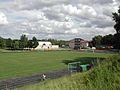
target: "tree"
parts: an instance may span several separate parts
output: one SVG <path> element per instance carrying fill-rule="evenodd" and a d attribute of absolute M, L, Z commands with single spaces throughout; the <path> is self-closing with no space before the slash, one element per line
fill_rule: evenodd
<path fill-rule="evenodd" d="M 6 39 L 6 47 L 10 49 L 11 47 L 12 49 L 12 42 L 13 42 L 11 38 L 7 38 L 9 39 Z"/>
<path fill-rule="evenodd" d="M 33 44 L 32 40 L 29 40 L 28 43 L 28 48 L 33 48 Z"/>
<path fill-rule="evenodd" d="M 112 46 L 113 44 L 113 37 L 115 37 L 111 34 L 107 35 L 103 37 L 101 42 L 102 44 L 103 45 L 108 46 Z"/>
<path fill-rule="evenodd" d="M 27 39 L 26 35 L 22 35 L 20 38 L 20 48 L 22 48 L 22 49 L 27 47 L 28 43 L 28 37 Z"/>
<path fill-rule="evenodd" d="M 120 8 L 119 6 L 118 12 L 113 13 L 113 19 L 116 23 L 114 26 L 115 29 L 117 33 L 120 33 Z"/>
<path fill-rule="evenodd" d="M 6 47 L 6 42 L 4 38 L 0 37 L 0 48 L 2 48 L 2 49 Z"/>
<path fill-rule="evenodd" d="M 113 19 L 115 22 L 114 29 L 115 27 L 116 33 L 114 36 L 114 48 L 119 49 L 120 51 L 120 8 L 119 6 L 118 12 L 113 13 Z"/>
<path fill-rule="evenodd" d="M 93 46 L 98 47 L 101 45 L 102 36 L 100 35 L 96 36 L 92 39 Z"/>
<path fill-rule="evenodd" d="M 118 34 L 114 34 L 114 36 L 113 41 L 114 39 L 113 45 L 115 49 L 119 49 L 120 51 L 120 33 L 116 33 Z"/>
<path fill-rule="evenodd" d="M 32 40 L 32 45 L 33 43 L 32 47 L 35 48 L 38 46 L 38 42 L 36 37 L 33 37 Z"/>
<path fill-rule="evenodd" d="M 15 49 L 19 49 L 19 40 L 13 40 L 13 41 L 12 45 L 13 49 L 17 50 Z"/>

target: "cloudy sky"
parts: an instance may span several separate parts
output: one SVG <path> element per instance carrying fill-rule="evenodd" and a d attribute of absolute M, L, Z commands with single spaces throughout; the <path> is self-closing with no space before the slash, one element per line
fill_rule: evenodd
<path fill-rule="evenodd" d="M 23 34 L 27 35 L 30 38 L 34 36 L 38 38 L 39 39 L 44 39 L 42 38 L 49 39 L 47 38 L 61 39 L 68 40 L 76 37 L 80 37 L 87 40 L 91 40 L 95 35 L 99 35 L 114 34 L 115 32 L 114 27 L 113 29 L 114 22 L 112 19 L 112 12 L 115 12 L 120 4 L 120 0 L 0 0 L 0 36 L 6 38 L 18 38 Z"/>

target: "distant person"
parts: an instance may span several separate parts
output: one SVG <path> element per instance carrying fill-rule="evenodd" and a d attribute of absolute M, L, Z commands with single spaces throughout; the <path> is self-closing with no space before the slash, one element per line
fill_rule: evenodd
<path fill-rule="evenodd" d="M 43 81 L 46 80 L 46 75 L 44 74 L 42 75 Z"/>

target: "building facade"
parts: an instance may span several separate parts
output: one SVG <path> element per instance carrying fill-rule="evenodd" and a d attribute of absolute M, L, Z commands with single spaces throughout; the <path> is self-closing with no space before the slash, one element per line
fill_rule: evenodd
<path fill-rule="evenodd" d="M 84 40 L 80 38 L 76 38 L 71 40 L 70 39 L 69 46 L 70 48 L 75 49 L 79 49 L 84 48 L 89 46 L 89 41 Z"/>

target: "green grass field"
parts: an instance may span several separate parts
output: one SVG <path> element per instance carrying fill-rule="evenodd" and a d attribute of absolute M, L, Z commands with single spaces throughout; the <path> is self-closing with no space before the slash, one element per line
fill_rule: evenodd
<path fill-rule="evenodd" d="M 11 50 L 0 49 L 0 52 L 10 52 Z"/>
<path fill-rule="evenodd" d="M 28 76 L 30 75 L 44 72 L 48 72 L 53 70 L 57 70 L 65 68 L 67 68 L 67 65 L 62 61 L 77 60 L 83 60 L 87 59 L 88 61 L 89 57 L 91 59 L 95 59 L 95 57 L 100 58 L 105 58 L 111 55 L 112 54 L 98 53 L 84 53 L 68 51 L 49 51 L 47 52 L 30 52 L 14 53 L 16 52 L 10 53 L 0 53 L 0 79 L 5 79 L 19 77 L 24 76 Z"/>
<path fill-rule="evenodd" d="M 47 80 L 47 81 L 32 85 L 28 85 L 24 87 L 17 89 L 15 90 L 120 90 L 120 55 L 115 55 L 115 56 L 105 59 L 104 61 L 98 64 L 99 65 L 95 67 L 87 72 L 74 74 L 70 76 L 60 78 L 52 80 Z"/>

